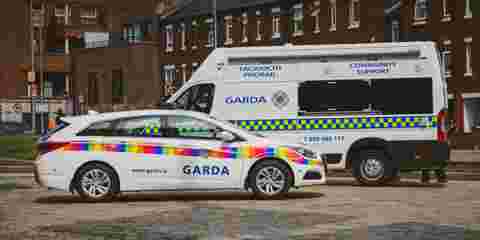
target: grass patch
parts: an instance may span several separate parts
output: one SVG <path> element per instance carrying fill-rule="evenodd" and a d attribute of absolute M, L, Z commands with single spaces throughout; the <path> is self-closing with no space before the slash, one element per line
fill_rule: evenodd
<path fill-rule="evenodd" d="M 34 160 L 35 145 L 36 137 L 29 135 L 19 135 L 17 136 L 0 136 L 0 157 L 16 159 L 23 160 Z"/>

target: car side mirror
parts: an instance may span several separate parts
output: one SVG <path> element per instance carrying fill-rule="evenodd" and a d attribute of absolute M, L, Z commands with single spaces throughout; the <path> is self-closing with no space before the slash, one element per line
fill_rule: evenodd
<path fill-rule="evenodd" d="M 218 133 L 217 131 L 216 137 L 221 140 L 225 142 L 231 142 L 235 140 L 235 136 L 230 132 L 226 131 L 219 131 Z"/>

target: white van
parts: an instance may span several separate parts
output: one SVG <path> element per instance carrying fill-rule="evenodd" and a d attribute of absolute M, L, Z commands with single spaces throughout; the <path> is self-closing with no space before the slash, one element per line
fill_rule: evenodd
<path fill-rule="evenodd" d="M 317 45 L 261 47 L 221 48 L 214 50 L 186 84 L 166 102 L 178 108 L 205 112 L 217 118 L 232 122 L 245 129 L 268 135 L 303 143 L 323 153 L 329 169 L 351 169 L 354 176 L 363 184 L 382 184 L 396 178 L 400 170 L 422 170 L 422 181 L 428 181 L 429 170 L 435 170 L 439 182 L 446 182 L 445 170 L 450 153 L 447 136 L 447 86 L 442 71 L 439 54 L 434 42 L 407 42 L 403 43 L 377 43 L 338 45 Z"/>

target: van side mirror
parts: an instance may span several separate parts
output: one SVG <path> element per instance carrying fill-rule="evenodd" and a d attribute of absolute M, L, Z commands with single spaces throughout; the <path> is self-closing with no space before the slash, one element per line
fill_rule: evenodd
<path fill-rule="evenodd" d="M 236 137 L 230 132 L 226 131 L 220 131 L 216 133 L 216 138 L 217 138 L 225 142 L 230 142 L 234 141 Z"/>

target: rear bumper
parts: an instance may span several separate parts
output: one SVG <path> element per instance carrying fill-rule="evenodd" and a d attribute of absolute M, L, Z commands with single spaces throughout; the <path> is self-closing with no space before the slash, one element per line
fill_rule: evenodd
<path fill-rule="evenodd" d="M 389 143 L 389 152 L 394 163 L 402 170 L 438 169 L 442 169 L 446 167 L 450 158 L 450 148 L 448 143 L 442 143 L 435 141 L 394 141 Z"/>

